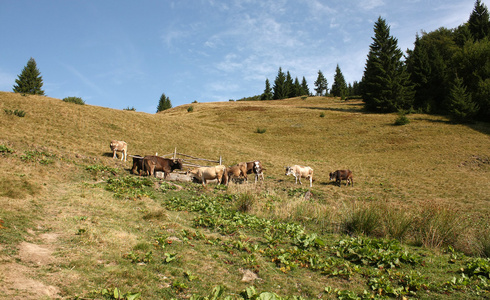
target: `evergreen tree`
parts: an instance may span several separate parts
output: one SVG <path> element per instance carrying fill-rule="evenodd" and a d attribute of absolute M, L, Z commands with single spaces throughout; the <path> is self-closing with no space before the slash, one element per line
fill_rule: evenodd
<path fill-rule="evenodd" d="M 302 88 L 300 83 L 299 82 L 298 78 L 296 77 L 294 81 L 293 88 L 292 98 L 293 97 L 298 97 L 302 95 Z"/>
<path fill-rule="evenodd" d="M 326 79 L 321 71 L 322 70 L 319 70 L 317 79 L 314 83 L 317 96 L 321 96 L 326 95 L 328 92 L 328 84 L 327 79 Z"/>
<path fill-rule="evenodd" d="M 278 73 L 274 82 L 273 91 L 273 100 L 284 99 L 288 97 L 286 82 L 286 76 L 283 72 L 281 66 L 278 71 Z"/>
<path fill-rule="evenodd" d="M 471 95 L 467 93 L 466 88 L 463 84 L 463 79 L 456 76 L 453 86 L 450 91 L 449 96 L 449 106 L 450 104 L 449 112 L 452 119 L 457 122 L 466 122 L 471 120 L 475 116 L 478 111 L 478 105 L 471 100 Z"/>
<path fill-rule="evenodd" d="M 42 78 L 36 64 L 35 60 L 31 57 L 27 63 L 27 64 L 23 69 L 21 73 L 15 81 L 17 85 L 14 85 L 13 90 L 16 93 L 22 93 L 36 95 L 44 95 L 44 91 L 42 90 L 43 82 Z"/>
<path fill-rule="evenodd" d="M 413 90 L 405 64 L 401 60 L 403 54 L 397 45 L 397 39 L 390 35 L 390 29 L 385 20 L 379 17 L 374 27 L 375 36 L 370 47 L 363 77 L 363 83 L 362 94 L 366 110 L 391 112 L 403 109 L 407 109 L 411 107 L 413 100 Z"/>
<path fill-rule="evenodd" d="M 302 89 L 301 96 L 304 95 L 310 95 L 310 93 L 308 85 L 306 80 L 304 76 L 303 77 L 301 85 Z"/>
<path fill-rule="evenodd" d="M 172 108 L 172 105 L 170 100 L 168 96 L 167 98 L 166 96 L 163 92 L 160 98 L 159 103 L 157 107 L 157 113 L 168 109 Z"/>
<path fill-rule="evenodd" d="M 287 98 L 291 98 L 294 97 L 294 85 L 293 81 L 292 76 L 291 76 L 289 71 L 287 71 L 286 78 L 286 92 Z"/>
<path fill-rule="evenodd" d="M 480 0 L 477 0 L 473 10 L 468 21 L 468 27 L 474 39 L 477 41 L 481 40 L 486 37 L 490 36 L 490 28 L 489 13 L 487 7 L 483 4 L 482 4 Z"/>
<path fill-rule="evenodd" d="M 337 63 L 336 71 L 334 77 L 334 82 L 331 89 L 331 94 L 336 97 L 340 97 L 344 99 L 347 93 L 347 86 L 343 75 L 338 64 Z"/>
<path fill-rule="evenodd" d="M 269 81 L 267 78 L 265 84 L 265 89 L 262 95 L 261 96 L 261 100 L 272 100 L 273 96 Z"/>
<path fill-rule="evenodd" d="M 415 90 L 414 103 L 414 107 L 426 112 L 445 114 L 448 108 L 447 101 L 447 96 L 451 86 L 450 74 L 455 72 L 451 70 L 451 63 L 452 58 L 459 49 L 454 39 L 454 35 L 451 30 L 444 28 L 439 28 L 438 30 L 428 33 L 423 33 L 422 37 L 416 36 L 413 51 L 408 51 L 407 64 L 407 69 L 410 74 Z"/>

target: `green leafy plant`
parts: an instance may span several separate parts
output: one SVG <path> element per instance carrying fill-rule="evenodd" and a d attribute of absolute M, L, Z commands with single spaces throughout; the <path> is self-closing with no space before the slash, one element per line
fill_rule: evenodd
<path fill-rule="evenodd" d="M 194 107 L 192 105 L 187 108 L 187 112 L 193 112 L 194 111 Z"/>
<path fill-rule="evenodd" d="M 107 181 L 106 190 L 113 192 L 115 197 L 121 199 L 135 199 L 144 197 L 148 197 L 150 198 L 154 197 L 153 191 L 148 188 L 153 186 L 152 180 L 146 177 L 125 176 L 121 178 L 109 178 Z"/>
<path fill-rule="evenodd" d="M 26 112 L 22 110 L 17 110 L 19 109 L 14 110 L 14 111 L 10 109 L 4 109 L 4 112 L 8 115 L 14 115 L 20 117 L 24 117 L 26 114 Z"/>
<path fill-rule="evenodd" d="M 9 154 L 14 153 L 14 150 L 5 145 L 0 145 L 0 153 L 5 154 Z"/>
<path fill-rule="evenodd" d="M 20 156 L 20 159 L 25 162 L 37 162 L 41 164 L 47 165 L 50 164 L 54 162 L 53 158 L 56 157 L 55 155 L 45 151 L 32 150 L 34 151 L 29 150 L 24 152 L 24 154 Z"/>
<path fill-rule="evenodd" d="M 266 131 L 266 129 L 264 128 L 260 128 L 258 127 L 255 132 L 261 134 L 265 133 Z"/>

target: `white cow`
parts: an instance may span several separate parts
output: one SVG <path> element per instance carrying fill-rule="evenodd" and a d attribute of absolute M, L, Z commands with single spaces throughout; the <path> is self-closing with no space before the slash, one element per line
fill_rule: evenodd
<path fill-rule="evenodd" d="M 305 166 L 294 165 L 292 166 L 287 166 L 286 169 L 286 176 L 292 175 L 294 176 L 296 180 L 296 184 L 297 184 L 299 179 L 300 184 L 302 184 L 301 180 L 301 176 L 302 177 L 309 179 L 310 183 L 310 187 L 312 187 L 312 182 L 313 170 L 311 167 Z"/>
<path fill-rule="evenodd" d="M 255 184 L 261 177 L 263 181 L 264 179 L 263 169 L 264 170 L 261 165 L 260 161 L 254 161 L 253 170 L 254 175 L 255 173 Z"/>
<path fill-rule="evenodd" d="M 127 161 L 127 143 L 123 141 L 112 140 L 110 144 L 111 151 L 113 151 L 113 158 L 117 158 L 117 156 L 116 152 L 120 152 L 122 153 L 121 158 L 121 160 Z"/>
<path fill-rule="evenodd" d="M 196 168 L 188 172 L 189 175 L 201 181 L 204 186 L 206 185 L 206 181 L 208 180 L 212 180 L 217 179 L 219 185 L 221 182 L 226 169 L 226 166 L 222 165 L 217 165 L 219 166 L 207 167 L 202 167 Z"/>

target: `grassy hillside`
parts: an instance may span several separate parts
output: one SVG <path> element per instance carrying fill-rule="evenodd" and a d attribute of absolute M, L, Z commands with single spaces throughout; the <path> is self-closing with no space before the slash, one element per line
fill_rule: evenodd
<path fill-rule="evenodd" d="M 124 293 L 140 292 L 142 299 L 188 298 L 194 294 L 204 296 L 221 284 L 229 296 L 254 286 L 257 291 L 273 292 L 284 297 L 295 295 L 307 298 L 334 298 L 363 297 L 362 293 L 392 297 L 457 298 L 464 294 L 471 298 L 489 297 L 488 282 L 470 273 L 473 256 L 489 255 L 490 175 L 490 124 L 454 125 L 442 117 L 417 114 L 409 115 L 410 125 L 394 126 L 395 114 L 364 114 L 361 102 L 346 102 L 331 98 L 315 97 L 277 101 L 198 103 L 180 106 L 154 115 L 64 102 L 57 99 L 0 92 L 0 283 L 0 297 L 19 299 L 60 298 L 115 298 L 104 294 L 102 290 L 119 288 Z M 179 183 L 177 188 L 162 181 L 130 175 L 131 163 L 112 159 L 108 143 L 112 138 L 128 142 L 129 154 L 166 154 L 174 151 L 211 159 L 222 158 L 225 165 L 259 158 L 266 169 L 265 183 L 232 185 L 227 188 L 203 187 L 193 183 Z M 293 164 L 310 165 L 314 170 L 314 184 L 309 195 L 307 185 L 294 185 L 294 178 L 284 176 L 284 166 Z M 349 167 L 354 173 L 354 187 L 338 187 L 328 180 L 328 172 Z M 367 255 L 365 245 L 383 252 L 409 251 L 405 260 L 394 256 L 382 262 Z M 345 245 L 364 253 L 363 258 L 353 259 Z M 7 113 L 16 110 L 25 111 L 25 117 Z"/>

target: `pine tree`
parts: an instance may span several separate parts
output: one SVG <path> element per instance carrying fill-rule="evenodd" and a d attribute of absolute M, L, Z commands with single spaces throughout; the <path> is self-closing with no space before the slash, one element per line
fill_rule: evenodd
<path fill-rule="evenodd" d="M 301 85 L 302 89 L 301 96 L 306 95 L 310 95 L 309 87 L 308 86 L 307 82 L 304 76 L 303 77 Z"/>
<path fill-rule="evenodd" d="M 385 20 L 379 17 L 374 27 L 375 36 L 370 47 L 363 77 L 362 94 L 366 109 L 373 111 L 380 111 L 391 112 L 403 109 L 407 109 L 411 107 L 413 100 L 413 90 L 405 64 L 401 60 L 403 54 L 397 45 L 397 39 L 390 35 L 390 29 Z"/>
<path fill-rule="evenodd" d="M 42 78 L 36 64 L 35 60 L 31 57 L 27 63 L 27 64 L 23 69 L 21 73 L 15 81 L 17 85 L 14 85 L 13 90 L 16 93 L 20 93 L 36 95 L 45 95 L 44 91 L 42 90 L 43 82 Z"/>
<path fill-rule="evenodd" d="M 267 78 L 265 84 L 265 89 L 263 94 L 261 96 L 261 100 L 272 100 L 273 96 L 269 81 Z"/>
<path fill-rule="evenodd" d="M 157 113 L 168 109 L 172 108 L 172 105 L 170 100 L 168 96 L 167 98 L 166 96 L 163 92 L 160 98 L 159 103 L 157 107 Z"/>
<path fill-rule="evenodd" d="M 278 71 L 278 73 L 274 82 L 273 91 L 273 99 L 275 100 L 288 98 L 287 97 L 286 75 L 283 72 L 281 66 Z"/>
<path fill-rule="evenodd" d="M 490 34 L 490 28 L 489 13 L 487 7 L 483 4 L 482 4 L 480 0 L 477 0 L 473 10 L 468 21 L 468 26 L 472 36 L 477 41 L 489 36 Z"/>
<path fill-rule="evenodd" d="M 293 81 L 292 76 L 291 76 L 289 71 L 287 71 L 286 78 L 286 93 L 287 97 L 285 98 L 289 98 L 294 97 L 294 85 Z"/>
<path fill-rule="evenodd" d="M 466 88 L 463 83 L 463 79 L 456 76 L 453 86 L 450 91 L 449 96 L 449 106 L 450 104 L 449 112 L 452 119 L 457 122 L 466 122 L 471 120 L 477 113 L 479 109 L 476 103 L 472 102 L 471 95 L 467 93 Z"/>
<path fill-rule="evenodd" d="M 294 82 L 293 86 L 293 90 L 292 97 L 298 97 L 302 95 L 302 88 L 297 77 L 296 76 Z"/>
<path fill-rule="evenodd" d="M 321 71 L 322 70 L 319 70 L 317 79 L 314 83 L 317 96 L 323 96 L 325 91 L 325 96 L 328 92 L 328 84 L 327 79 L 326 79 Z"/>
<path fill-rule="evenodd" d="M 344 99 L 347 93 L 347 86 L 343 75 L 338 64 L 337 63 L 336 72 L 334 76 L 334 82 L 331 89 L 331 94 L 336 97 L 340 97 Z"/>

